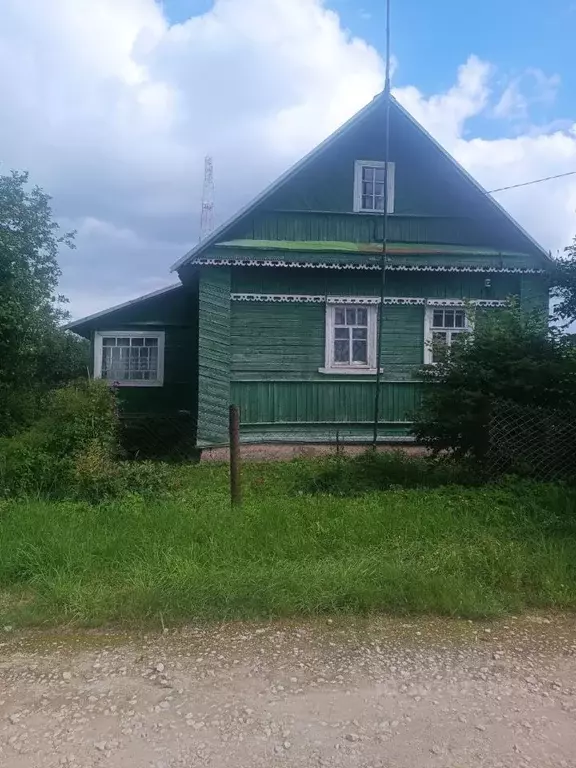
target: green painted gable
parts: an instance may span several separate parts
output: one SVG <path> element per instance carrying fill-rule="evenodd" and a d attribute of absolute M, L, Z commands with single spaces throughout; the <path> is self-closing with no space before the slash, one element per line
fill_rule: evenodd
<path fill-rule="evenodd" d="M 202 263 L 204 258 L 225 259 L 221 248 L 243 250 L 268 248 L 293 254 L 296 249 L 308 254 L 304 259 L 316 263 L 320 251 L 368 258 L 371 251 L 383 242 L 383 215 L 354 212 L 354 170 L 356 160 L 385 161 L 385 97 L 381 95 L 232 219 L 175 265 L 185 280 L 189 264 Z M 548 255 L 456 162 L 393 98 L 390 113 L 389 161 L 395 164 L 394 212 L 388 217 L 387 239 L 399 249 L 407 245 L 417 244 L 428 247 L 412 252 L 417 256 L 441 257 L 442 263 L 452 263 L 466 253 L 483 257 L 490 253 L 512 261 L 521 259 L 523 267 L 546 268 Z M 408 247 L 404 255 L 412 255 Z"/>

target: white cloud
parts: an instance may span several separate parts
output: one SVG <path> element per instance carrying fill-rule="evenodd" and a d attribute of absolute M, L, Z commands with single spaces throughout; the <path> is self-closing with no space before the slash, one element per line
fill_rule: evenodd
<path fill-rule="evenodd" d="M 539 68 L 529 68 L 524 73 L 511 79 L 494 107 L 493 113 L 495 117 L 524 121 L 528 119 L 530 107 L 537 105 L 551 105 L 555 100 L 560 83 L 559 75 L 546 76 Z"/>
<path fill-rule="evenodd" d="M 172 281 L 167 268 L 197 239 L 204 154 L 214 155 L 217 219 L 223 219 L 372 98 L 383 84 L 383 63 L 373 48 L 344 30 L 337 15 L 319 0 L 217 0 L 210 12 L 171 26 L 155 0 L 3 0 L 0 9 L 0 102 L 4 107 L 0 130 L 0 157 L 3 167 L 29 168 L 32 178 L 52 192 L 58 217 L 79 230 L 77 251 L 63 255 L 63 290 L 71 296 L 74 315 L 91 312 Z M 516 138 L 491 141 L 469 137 L 469 120 L 498 108 L 504 114 L 507 101 L 494 92 L 494 66 L 473 56 L 459 69 L 456 84 L 446 92 L 426 97 L 414 86 L 397 91 L 398 99 L 489 188 L 576 168 L 576 134 L 565 127 L 531 130 Z M 568 180 L 502 194 L 501 200 L 548 248 L 560 248 L 575 232 L 576 183 Z M 531 74 L 517 86 L 524 95 L 543 94 L 557 85 L 556 81 Z"/>
<path fill-rule="evenodd" d="M 545 132 L 528 130 L 526 134 L 510 138 L 495 139 L 467 138 L 465 130 L 467 120 L 490 112 L 491 80 L 494 69 L 472 56 L 460 70 L 457 84 L 446 93 L 427 98 L 414 87 L 395 90 L 396 97 L 465 168 L 488 190 L 499 188 L 576 170 L 576 120 Z M 518 221 L 546 248 L 557 254 L 576 236 L 576 176 L 569 177 L 499 193 L 494 195 Z"/>

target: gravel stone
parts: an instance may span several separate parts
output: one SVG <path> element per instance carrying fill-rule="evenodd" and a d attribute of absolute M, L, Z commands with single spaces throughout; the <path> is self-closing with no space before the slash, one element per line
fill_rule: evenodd
<path fill-rule="evenodd" d="M 338 617 L 332 620 L 235 623 L 151 633 L 55 631 L 47 634 L 17 630 L 3 637 L 0 661 L 0 765 L 4 768 L 142 768 L 277 768 L 284 765 L 293 768 L 464 768 L 576 768 L 576 741 L 573 736 L 576 707 L 576 616 L 546 613 L 486 623 L 455 620 Z"/>

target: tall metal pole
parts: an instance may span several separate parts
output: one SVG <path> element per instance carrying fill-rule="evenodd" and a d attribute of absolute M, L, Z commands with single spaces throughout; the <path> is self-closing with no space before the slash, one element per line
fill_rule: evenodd
<path fill-rule="evenodd" d="M 377 354 L 374 405 L 373 448 L 377 448 L 380 412 L 380 375 L 382 352 L 382 340 L 383 308 L 386 284 L 386 267 L 388 243 L 388 189 L 390 114 L 391 90 L 391 56 L 390 33 L 390 10 L 391 0 L 386 0 L 386 38 L 385 61 L 384 110 L 384 130 L 385 134 L 384 151 L 385 168 L 384 173 L 384 193 L 383 204 L 384 208 L 382 220 L 383 228 L 383 238 L 380 269 L 380 298 L 377 315 Z"/>

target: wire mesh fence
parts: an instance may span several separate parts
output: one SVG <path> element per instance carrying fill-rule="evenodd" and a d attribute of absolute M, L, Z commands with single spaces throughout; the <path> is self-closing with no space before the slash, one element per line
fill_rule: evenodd
<path fill-rule="evenodd" d="M 195 461 L 199 459 L 200 453 L 196 445 L 196 423 L 191 413 L 182 411 L 168 414 L 140 413 L 125 413 L 120 416 L 120 432 L 121 444 L 127 458 L 134 459 L 145 459 L 171 461 Z"/>
<path fill-rule="evenodd" d="M 491 412 L 486 468 L 487 472 L 491 477 L 506 474 L 515 474 L 542 480 L 576 480 L 576 407 L 561 411 L 522 405 L 508 402 L 494 404 Z"/>

